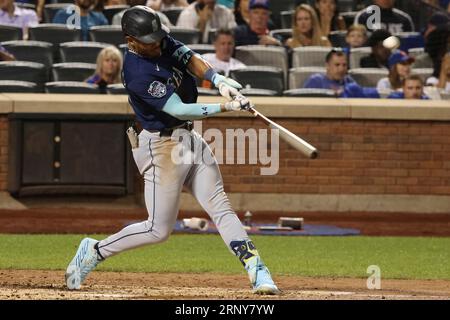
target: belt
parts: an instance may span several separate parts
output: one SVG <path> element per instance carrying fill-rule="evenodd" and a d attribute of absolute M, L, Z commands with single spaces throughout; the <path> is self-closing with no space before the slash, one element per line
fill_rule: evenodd
<path fill-rule="evenodd" d="M 146 131 L 153 132 L 159 132 L 161 137 L 164 136 L 171 136 L 173 132 L 174 131 L 178 129 L 184 129 L 190 131 L 193 129 L 193 124 L 191 121 L 187 121 L 185 122 L 179 126 L 174 127 L 170 128 L 165 128 L 161 130 L 148 130 Z"/>

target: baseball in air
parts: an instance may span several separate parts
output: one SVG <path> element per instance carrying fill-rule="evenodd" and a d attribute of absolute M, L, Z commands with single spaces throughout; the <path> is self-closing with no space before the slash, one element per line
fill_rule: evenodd
<path fill-rule="evenodd" d="M 383 45 L 386 49 L 387 48 L 391 50 L 394 50 L 400 47 L 400 41 L 398 37 L 394 36 L 391 36 L 387 38 L 383 41 Z"/>

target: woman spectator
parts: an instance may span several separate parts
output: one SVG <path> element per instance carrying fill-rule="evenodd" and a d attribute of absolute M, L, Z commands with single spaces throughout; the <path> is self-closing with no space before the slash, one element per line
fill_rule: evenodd
<path fill-rule="evenodd" d="M 92 76 L 87 79 L 86 78 L 86 82 L 92 84 L 98 84 L 100 93 L 106 93 L 106 87 L 110 84 L 121 83 L 122 55 L 120 51 L 114 46 L 110 46 L 101 50 L 97 57 L 97 65 L 96 72 Z"/>
<path fill-rule="evenodd" d="M 323 34 L 327 36 L 329 35 L 331 31 L 346 31 L 346 24 L 344 18 L 340 16 L 337 8 L 336 0 L 315 0 L 315 7 L 316 11 Z"/>
<path fill-rule="evenodd" d="M 304 4 L 300 4 L 296 9 L 294 14 L 294 18 L 292 24 L 292 28 L 293 36 L 286 41 L 286 45 L 292 49 L 297 47 L 306 46 L 320 46 L 331 47 L 331 44 L 327 38 L 323 33 L 321 29 L 317 15 L 313 8 L 311 6 Z"/>
<path fill-rule="evenodd" d="M 235 10 L 234 12 L 235 16 L 235 20 L 237 24 L 238 25 L 249 24 L 249 0 L 236 0 L 235 5 Z"/>
<path fill-rule="evenodd" d="M 403 80 L 407 78 L 411 73 L 411 66 L 415 59 L 404 52 L 399 50 L 395 50 L 390 56 L 388 62 L 389 72 L 389 76 L 385 78 L 380 79 L 377 85 L 377 91 L 401 90 Z"/>

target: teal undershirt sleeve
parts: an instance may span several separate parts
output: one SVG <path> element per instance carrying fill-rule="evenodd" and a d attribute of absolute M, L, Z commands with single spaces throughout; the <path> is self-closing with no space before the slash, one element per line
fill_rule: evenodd
<path fill-rule="evenodd" d="M 220 113 L 221 109 L 220 104 L 206 104 L 192 103 L 186 104 L 182 102 L 179 96 L 175 93 L 173 93 L 164 106 L 162 110 L 163 111 L 178 119 L 183 120 L 195 120 L 204 118 L 216 113 Z"/>

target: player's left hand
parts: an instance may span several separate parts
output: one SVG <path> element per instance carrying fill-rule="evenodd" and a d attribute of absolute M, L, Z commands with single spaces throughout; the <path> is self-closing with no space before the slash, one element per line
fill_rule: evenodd
<path fill-rule="evenodd" d="M 213 82 L 216 88 L 218 88 L 221 95 L 229 100 L 233 100 L 231 99 L 239 94 L 239 90 L 242 89 L 242 85 L 237 82 L 234 80 L 226 77 L 219 74 L 216 74 L 213 79 Z"/>
<path fill-rule="evenodd" d="M 251 103 L 250 100 L 241 94 L 237 94 L 233 99 L 234 100 L 225 103 L 224 105 L 226 110 L 229 111 L 247 111 L 251 107 Z"/>

